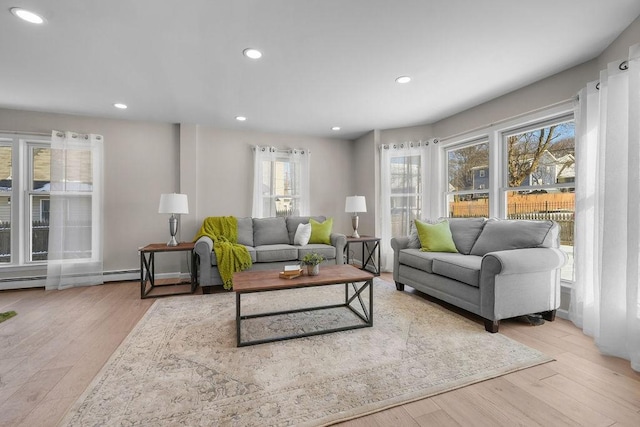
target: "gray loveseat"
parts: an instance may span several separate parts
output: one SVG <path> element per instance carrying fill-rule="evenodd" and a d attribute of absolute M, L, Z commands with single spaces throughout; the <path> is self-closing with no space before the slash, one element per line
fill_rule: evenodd
<path fill-rule="evenodd" d="M 552 221 L 504 220 L 478 218 L 448 218 L 452 236 L 458 253 L 422 252 L 417 234 L 413 230 L 410 236 L 391 239 L 391 244 L 394 251 L 394 261 L 393 276 L 398 290 L 402 291 L 406 285 L 446 302 L 483 317 L 486 330 L 493 333 L 498 331 L 500 320 L 524 315 L 541 313 L 544 319 L 552 321 L 560 304 L 560 269 L 566 261 L 566 254 L 559 249 L 559 225 Z"/>
<path fill-rule="evenodd" d="M 331 244 L 309 244 L 302 246 L 294 245 L 294 238 L 298 225 L 302 223 L 308 224 L 310 217 L 319 222 L 324 222 L 326 218 L 321 216 L 302 217 L 298 215 L 288 217 L 262 218 L 253 218 L 249 217 L 237 218 L 238 226 L 238 243 L 246 246 L 252 261 L 251 270 L 282 269 L 286 265 L 299 264 L 304 255 L 310 252 L 316 252 L 322 255 L 324 259 L 323 264 L 344 264 L 344 248 L 346 244 L 346 235 L 338 233 L 331 233 L 330 238 Z M 223 285 L 217 266 L 217 261 L 211 238 L 204 236 L 197 240 L 194 249 L 199 261 L 198 281 L 204 293 L 209 293 L 212 286 Z"/>

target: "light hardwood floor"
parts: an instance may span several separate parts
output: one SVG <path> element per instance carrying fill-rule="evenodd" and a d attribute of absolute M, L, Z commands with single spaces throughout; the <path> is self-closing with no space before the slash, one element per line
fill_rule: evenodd
<path fill-rule="evenodd" d="M 343 423 L 341 426 L 501 426 L 528 425 L 551 426 L 640 426 L 640 375 L 632 370 L 627 361 L 600 355 L 590 338 L 585 336 L 568 321 L 559 319 L 534 328 L 518 321 L 503 321 L 499 332 L 554 357 L 556 361 Z M 17 310 L 18 316 L 0 324 L 0 426 L 54 426 L 83 391 L 122 341 L 155 300 L 140 300 L 138 282 L 124 282 L 60 291 L 27 290 L 0 292 L 0 311 Z M 482 326 L 479 318 L 448 307 L 477 322 Z M 392 287 L 392 276 L 384 273 L 382 277 Z"/>

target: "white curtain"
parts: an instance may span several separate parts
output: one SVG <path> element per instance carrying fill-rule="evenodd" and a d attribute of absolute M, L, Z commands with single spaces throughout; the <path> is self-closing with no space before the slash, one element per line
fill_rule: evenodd
<path fill-rule="evenodd" d="M 290 196 L 294 201 L 294 215 L 310 216 L 310 151 L 306 149 L 290 149 L 282 150 L 269 146 L 252 146 L 254 157 L 254 175 L 252 217 L 259 218 L 275 216 L 275 201 L 278 196 Z M 278 185 L 279 180 L 287 180 L 286 190 Z M 276 166 L 277 162 L 282 168 Z"/>
<path fill-rule="evenodd" d="M 408 142 L 384 145 L 380 145 L 380 188 L 381 204 L 380 208 L 381 266 L 382 271 L 393 271 L 393 251 L 390 244 L 391 237 L 408 236 L 411 221 L 417 218 L 423 218 L 426 212 L 427 186 L 428 142 L 418 141 L 420 142 Z"/>
<path fill-rule="evenodd" d="M 602 353 L 630 360 L 633 370 L 640 371 L 640 143 L 640 45 L 631 46 L 629 60 L 612 63 L 601 73 L 599 82 L 591 83 L 580 92 L 576 115 L 577 138 L 576 149 L 576 214 L 575 261 L 576 281 L 571 293 L 570 319 L 587 334 L 594 337 L 596 344 Z"/>
<path fill-rule="evenodd" d="M 50 220 L 46 289 L 62 289 L 77 286 L 103 284 L 103 139 L 100 135 L 53 131 L 51 142 Z"/>

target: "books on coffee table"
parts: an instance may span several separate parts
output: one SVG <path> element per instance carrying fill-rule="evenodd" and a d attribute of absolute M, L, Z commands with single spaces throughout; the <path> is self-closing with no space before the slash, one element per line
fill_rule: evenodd
<path fill-rule="evenodd" d="M 285 265 L 283 271 L 279 273 L 280 278 L 291 279 L 298 277 L 302 275 L 302 270 L 299 265 Z"/>

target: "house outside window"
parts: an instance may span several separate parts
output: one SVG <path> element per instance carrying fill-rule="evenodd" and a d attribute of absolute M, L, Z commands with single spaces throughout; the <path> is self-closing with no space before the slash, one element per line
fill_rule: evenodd
<path fill-rule="evenodd" d="M 489 147 L 488 140 L 483 140 L 471 142 L 446 149 L 447 195 L 448 217 L 487 217 L 489 213 Z"/>

